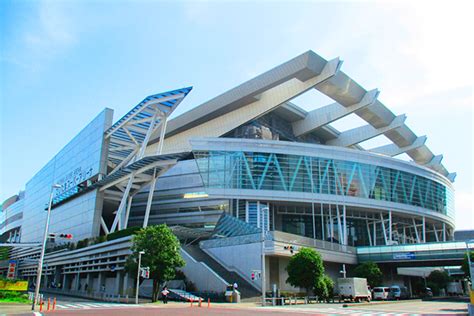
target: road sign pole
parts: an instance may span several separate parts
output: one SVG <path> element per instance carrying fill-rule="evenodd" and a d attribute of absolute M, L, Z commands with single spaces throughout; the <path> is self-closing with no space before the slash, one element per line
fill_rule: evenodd
<path fill-rule="evenodd" d="M 41 251 L 39 261 L 38 263 L 37 276 L 35 292 L 32 303 L 32 309 L 34 312 L 36 302 L 38 301 L 41 282 L 42 269 L 47 239 L 48 237 L 48 233 L 52 204 L 54 189 L 56 188 L 60 188 L 61 186 L 56 184 L 52 186 L 50 196 L 48 208 L 46 221 L 44 234 Z"/>
<path fill-rule="evenodd" d="M 138 256 L 138 261 L 137 278 L 135 300 L 135 304 L 138 304 L 139 288 L 140 273 L 141 259 L 141 255 L 145 253 L 144 251 L 139 251 Z"/>

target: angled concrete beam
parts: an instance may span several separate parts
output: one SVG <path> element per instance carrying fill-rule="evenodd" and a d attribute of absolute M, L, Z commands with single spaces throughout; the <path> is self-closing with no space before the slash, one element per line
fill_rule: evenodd
<path fill-rule="evenodd" d="M 427 137 L 425 136 L 421 136 L 416 139 L 412 144 L 404 147 L 399 147 L 395 144 L 391 144 L 374 148 L 368 151 L 393 157 L 406 152 L 420 147 L 426 143 Z"/>
<path fill-rule="evenodd" d="M 427 163 L 423 166 L 428 167 L 432 167 L 438 165 L 440 165 L 443 158 L 443 155 L 437 155 L 433 157 L 430 162 Z"/>
<path fill-rule="evenodd" d="M 342 105 L 338 103 L 334 103 L 309 112 L 307 116 L 302 120 L 296 121 L 292 125 L 295 136 L 300 136 L 310 132 L 320 127 L 328 124 L 352 113 L 375 102 L 379 94 L 379 90 L 375 89 L 367 92 L 359 103 L 354 104 L 347 106 Z"/>
<path fill-rule="evenodd" d="M 447 177 L 451 182 L 454 182 L 457 175 L 457 173 L 455 172 L 451 173 L 449 173 Z"/>
<path fill-rule="evenodd" d="M 375 128 L 371 125 L 367 125 L 360 127 L 355 128 L 341 133 L 338 138 L 329 141 L 325 144 L 336 146 L 347 147 L 352 145 L 357 144 L 380 135 L 388 131 L 399 127 L 403 125 L 406 119 L 406 115 L 398 115 L 389 125 L 379 128 Z"/>

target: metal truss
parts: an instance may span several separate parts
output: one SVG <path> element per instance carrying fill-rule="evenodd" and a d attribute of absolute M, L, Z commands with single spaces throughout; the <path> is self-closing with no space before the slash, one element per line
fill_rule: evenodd
<path fill-rule="evenodd" d="M 297 156 L 269 153 L 220 152 L 195 152 L 201 174 L 206 185 L 212 188 L 240 188 L 260 190 L 276 190 L 294 192 L 309 192 L 321 194 L 327 194 L 387 201 L 415 206 L 446 214 L 448 210 L 448 198 L 446 188 L 442 185 L 429 179 L 402 171 L 359 163 L 303 156 Z"/>
<path fill-rule="evenodd" d="M 189 87 L 153 95 L 147 97 L 105 132 L 105 138 L 108 143 L 107 165 L 112 169 L 105 178 L 97 183 L 101 190 L 109 198 L 120 202 L 110 229 L 103 218 L 101 218 L 101 227 L 107 234 L 127 227 L 133 196 L 143 188 L 149 186 L 149 195 L 143 227 L 147 226 L 155 186 L 157 178 L 175 164 L 179 155 L 161 155 L 164 141 L 168 117 L 193 88 Z M 155 153 L 149 153 L 145 156 L 146 149 L 152 136 L 160 130 L 158 149 Z"/>

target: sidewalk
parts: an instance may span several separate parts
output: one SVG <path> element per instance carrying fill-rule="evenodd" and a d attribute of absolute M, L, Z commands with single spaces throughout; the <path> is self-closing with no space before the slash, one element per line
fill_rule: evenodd
<path fill-rule="evenodd" d="M 19 314 L 32 312 L 31 309 L 31 304 L 17 303 L 0 303 L 0 315 L 7 314 Z"/>

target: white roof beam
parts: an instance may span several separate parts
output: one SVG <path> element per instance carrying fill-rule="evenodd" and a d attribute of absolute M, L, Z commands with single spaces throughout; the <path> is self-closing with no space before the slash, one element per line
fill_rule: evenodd
<path fill-rule="evenodd" d="M 379 90 L 375 89 L 366 93 L 360 102 L 347 106 L 338 103 L 334 103 L 309 112 L 307 116 L 302 120 L 296 121 L 292 125 L 295 136 L 300 136 L 308 133 L 316 129 L 346 116 L 362 108 L 372 104 L 375 102 L 379 94 Z"/>
<path fill-rule="evenodd" d="M 336 146 L 346 147 L 357 144 L 380 135 L 388 131 L 399 127 L 403 125 L 406 119 L 406 115 L 400 115 L 395 118 L 389 125 L 380 128 L 376 128 L 371 125 L 367 125 L 360 127 L 355 128 L 341 133 L 337 138 L 329 141 L 325 144 Z"/>
<path fill-rule="evenodd" d="M 443 158 L 443 155 L 435 155 L 429 162 L 425 164 L 425 167 L 432 167 L 438 165 L 440 165 Z"/>
<path fill-rule="evenodd" d="M 400 147 L 395 144 L 391 144 L 370 149 L 368 151 L 393 157 L 414 149 L 416 149 L 420 147 L 426 143 L 427 137 L 425 136 L 421 136 L 416 139 L 412 144 L 404 147 Z"/>

